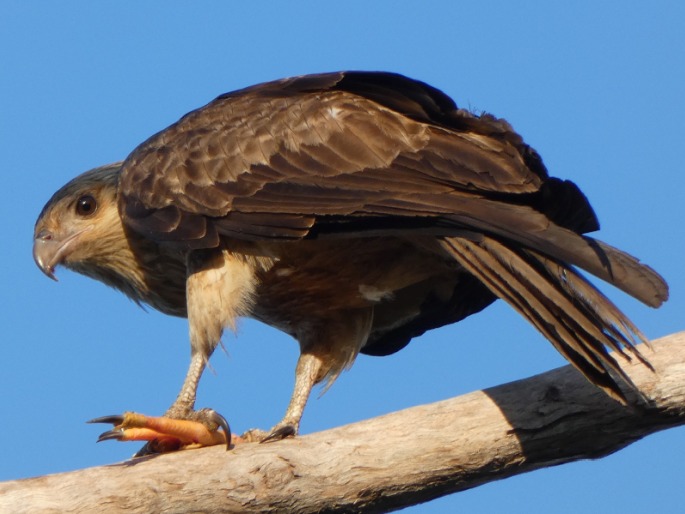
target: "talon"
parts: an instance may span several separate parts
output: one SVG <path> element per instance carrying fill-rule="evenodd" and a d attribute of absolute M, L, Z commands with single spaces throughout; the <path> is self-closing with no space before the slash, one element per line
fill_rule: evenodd
<path fill-rule="evenodd" d="M 225 418 L 211 409 L 207 409 L 195 414 L 198 420 L 178 419 L 163 417 L 152 417 L 132 412 L 127 412 L 122 415 L 103 416 L 89 421 L 88 423 L 110 423 L 114 425 L 113 429 L 100 434 L 98 442 L 107 440 L 128 441 L 147 441 L 147 443 L 135 456 L 147 455 L 153 453 L 160 453 L 182 449 L 216 445 L 226 443 L 228 450 L 231 444 L 231 433 L 229 424 Z M 213 425 L 221 430 L 207 427 Z"/>
<path fill-rule="evenodd" d="M 173 452 L 181 449 L 180 441 L 177 439 L 173 441 L 169 439 L 163 442 L 157 439 L 153 441 L 149 441 L 142 446 L 142 448 L 132 455 L 134 459 L 141 457 L 146 457 L 149 455 L 159 455 L 160 453 Z"/>
<path fill-rule="evenodd" d="M 231 444 L 232 435 L 230 427 L 225 417 L 220 414 L 212 409 L 209 409 L 205 411 L 209 419 L 215 423 L 223 430 L 226 441 L 226 451 L 230 450 Z"/>
<path fill-rule="evenodd" d="M 98 436 L 97 443 L 102 442 L 102 441 L 115 439 L 116 440 L 121 440 L 123 436 L 123 431 L 120 429 L 115 429 L 104 432 Z"/>
<path fill-rule="evenodd" d="M 268 435 L 263 439 L 259 442 L 262 443 L 271 442 L 284 439 L 284 438 L 289 437 L 295 436 L 297 431 L 294 425 L 290 424 L 286 424 L 276 428 Z"/>
<path fill-rule="evenodd" d="M 109 416 L 104 416 L 96 418 L 87 421 L 85 422 L 89 424 L 100 423 L 109 423 L 115 425 L 120 425 L 124 420 L 124 415 L 111 415 Z"/>
<path fill-rule="evenodd" d="M 163 453 L 184 449 L 184 447 L 179 439 L 168 438 L 150 440 L 137 451 L 132 458 L 136 458 Z"/>

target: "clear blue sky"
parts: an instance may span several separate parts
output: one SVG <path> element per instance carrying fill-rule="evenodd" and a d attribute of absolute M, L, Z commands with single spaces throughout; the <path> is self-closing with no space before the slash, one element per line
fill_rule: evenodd
<path fill-rule="evenodd" d="M 509 120 L 541 154 L 553 175 L 576 181 L 591 199 L 602 223 L 601 238 L 640 257 L 670 281 L 672 300 L 656 312 L 607 287 L 603 288 L 651 338 L 684 330 L 685 178 L 682 161 L 685 69 L 685 6 L 684 2 L 436 2 L 366 1 L 326 2 L 97 2 L 4 0 L 0 5 L 0 126 L 3 250 L 0 255 L 0 327 L 0 481 L 121 461 L 136 450 L 135 444 L 94 443 L 101 427 L 83 424 L 89 418 L 129 410 L 161 414 L 174 399 L 184 375 L 189 353 L 185 321 L 141 310 L 118 293 L 62 269 L 58 285 L 43 277 L 31 260 L 32 226 L 46 199 L 67 180 L 87 169 L 124 158 L 140 141 L 223 92 L 283 76 L 343 69 L 391 70 L 427 81 L 449 93 L 461 106 L 490 111 Z M 548 343 L 502 303 L 462 323 L 427 334 L 396 355 L 382 359 L 362 356 L 321 399 L 314 396 L 302 421 L 304 434 L 521 378 L 565 364 Z M 681 509 L 685 428 L 653 435 L 608 458 L 542 470 L 457 494 L 408 511 L 419 512 L 642 512 Z M 238 337 L 225 336 L 226 353 L 217 350 L 199 391 L 198 406 L 212 406 L 226 415 L 237 432 L 252 427 L 268 428 L 282 417 L 290 392 L 298 345 L 286 336 L 251 321 L 242 322 Z"/>

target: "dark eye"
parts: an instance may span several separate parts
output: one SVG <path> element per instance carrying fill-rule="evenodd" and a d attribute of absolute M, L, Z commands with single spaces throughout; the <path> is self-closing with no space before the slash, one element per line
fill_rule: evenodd
<path fill-rule="evenodd" d="M 94 214 L 97 209 L 97 203 L 94 197 L 90 195 L 83 195 L 77 200 L 76 205 L 76 212 L 78 215 L 86 217 Z"/>

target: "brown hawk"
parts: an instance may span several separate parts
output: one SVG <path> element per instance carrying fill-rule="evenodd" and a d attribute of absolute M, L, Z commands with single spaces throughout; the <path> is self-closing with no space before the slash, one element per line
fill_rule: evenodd
<path fill-rule="evenodd" d="M 197 419 L 212 428 L 222 421 L 213 411 L 194 411 L 197 383 L 225 327 L 233 327 L 238 316 L 252 316 L 293 336 L 301 345 L 293 395 L 282 421 L 270 432 L 269 440 L 295 434 L 312 387 L 322 381 L 330 385 L 360 354 L 384 355 L 396 352 L 425 331 L 456 322 L 484 308 L 500 297 L 533 324 L 586 378 L 623 403 L 627 397 L 610 372 L 630 387 L 630 381 L 607 350 L 644 361 L 633 344 L 644 339 L 638 329 L 576 269 L 583 269 L 655 308 L 668 298 L 667 286 L 660 276 L 628 254 L 582 234 L 599 229 L 597 220 L 584 194 L 571 182 L 549 177 L 541 159 L 504 120 L 459 109 L 447 95 L 424 83 L 390 73 L 341 72 L 284 79 L 225 94 L 146 140 L 122 162 L 86 172 L 57 191 L 41 212 L 35 227 L 34 258 L 42 270 L 51 277 L 58 264 L 101 281 L 167 314 L 188 317 L 192 355 L 189 370 L 179 395 L 165 416 L 172 419 Z M 151 428 L 151 422 L 106 418 L 121 426 L 107 436 L 125 439 L 137 426 Z"/>

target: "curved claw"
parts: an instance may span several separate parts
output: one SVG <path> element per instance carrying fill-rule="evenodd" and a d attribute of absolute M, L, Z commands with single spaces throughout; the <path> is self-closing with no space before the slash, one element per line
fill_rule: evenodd
<path fill-rule="evenodd" d="M 283 439 L 287 437 L 295 436 L 297 431 L 294 425 L 290 424 L 286 424 L 276 428 L 268 435 L 260 441 L 260 445 L 262 443 L 271 442 Z"/>
<path fill-rule="evenodd" d="M 212 409 L 207 409 L 205 412 L 210 420 L 223 429 L 225 435 L 226 443 L 226 447 L 227 451 L 230 450 L 231 444 L 232 435 L 229 423 L 227 421 L 222 415 Z"/>
<path fill-rule="evenodd" d="M 112 430 L 104 432 L 100 434 L 97 440 L 98 443 L 107 440 L 121 440 L 123 437 L 123 431 L 119 429 L 120 430 Z"/>
<path fill-rule="evenodd" d="M 133 456 L 133 458 L 137 458 L 160 454 L 164 452 L 159 448 L 157 440 L 152 440 L 154 441 L 149 441 L 144 444 Z"/>
<path fill-rule="evenodd" d="M 92 419 L 85 422 L 91 424 L 96 423 L 107 423 L 112 424 L 116 426 L 121 424 L 124 420 L 124 415 L 112 415 L 108 416 L 104 416 Z"/>

